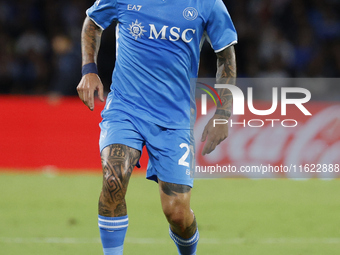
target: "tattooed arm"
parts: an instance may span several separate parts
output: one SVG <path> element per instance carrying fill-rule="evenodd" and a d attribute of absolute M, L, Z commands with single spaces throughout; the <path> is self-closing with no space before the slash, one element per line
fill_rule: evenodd
<path fill-rule="evenodd" d="M 216 78 L 217 84 L 229 84 L 236 85 L 236 60 L 235 55 L 234 46 L 231 46 L 226 49 L 218 53 L 217 54 L 217 71 Z M 229 119 L 231 115 L 231 111 L 233 100 L 232 95 L 229 89 L 217 89 L 222 102 L 222 104 L 217 107 L 215 114 L 219 115 L 227 119 Z"/>
<path fill-rule="evenodd" d="M 84 22 L 82 31 L 81 35 L 82 55 L 82 65 L 92 63 L 96 63 L 99 49 L 102 31 L 91 19 L 87 17 Z M 94 73 L 89 73 L 84 75 L 81 80 L 77 87 L 78 94 L 80 98 L 89 109 L 92 110 L 94 109 L 94 94 L 95 90 L 98 90 L 98 95 L 100 100 L 104 102 L 104 97 L 103 86 L 101 81 L 98 75 Z"/>
<path fill-rule="evenodd" d="M 222 102 L 222 105 L 218 105 L 214 116 L 210 120 L 206 126 L 203 132 L 201 142 L 207 141 L 206 142 L 202 152 L 202 155 L 208 154 L 214 150 L 218 144 L 220 144 L 223 140 L 227 138 L 228 134 L 228 125 L 216 125 L 214 128 L 213 119 L 229 119 L 231 115 L 232 101 L 233 103 L 231 91 L 227 89 L 217 89 L 217 90 Z M 217 72 L 216 76 L 217 84 L 236 84 L 236 60 L 235 55 L 234 46 L 231 46 L 220 52 L 217 55 Z"/>

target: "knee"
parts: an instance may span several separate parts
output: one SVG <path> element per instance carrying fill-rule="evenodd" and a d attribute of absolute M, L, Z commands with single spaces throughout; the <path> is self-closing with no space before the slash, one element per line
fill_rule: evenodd
<path fill-rule="evenodd" d="M 126 188 L 127 187 L 122 184 L 122 182 L 120 178 L 116 178 L 115 174 L 111 173 L 110 175 L 106 170 L 106 172 L 104 171 L 102 187 L 101 196 L 101 201 L 105 203 L 112 204 L 116 204 L 125 203 Z"/>
<path fill-rule="evenodd" d="M 173 205 L 169 204 L 163 206 L 163 212 L 167 219 L 170 225 L 181 227 L 185 227 L 188 217 L 190 214 L 190 209 L 180 204 Z"/>
<path fill-rule="evenodd" d="M 101 201 L 110 204 L 118 204 L 125 203 L 125 193 L 124 193 L 121 191 L 115 192 L 117 193 L 112 193 L 104 187 L 103 187 L 101 192 L 100 195 Z"/>
<path fill-rule="evenodd" d="M 102 200 L 108 203 L 120 203 L 125 202 L 125 198 L 127 187 L 127 186 L 123 181 L 122 177 L 117 176 L 117 174 L 111 171 L 111 172 L 104 168 L 103 169 L 103 177 L 102 190 L 101 194 Z"/>

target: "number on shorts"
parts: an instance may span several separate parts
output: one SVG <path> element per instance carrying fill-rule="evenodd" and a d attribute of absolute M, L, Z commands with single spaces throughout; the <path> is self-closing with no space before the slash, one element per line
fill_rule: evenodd
<path fill-rule="evenodd" d="M 185 159 L 187 159 L 190 152 L 190 150 L 189 145 L 185 143 L 181 143 L 179 146 L 181 147 L 179 148 L 184 148 L 185 146 L 186 150 L 182 157 L 178 160 L 178 164 L 181 165 L 188 167 L 189 167 L 189 163 L 185 161 L 187 160 Z"/>

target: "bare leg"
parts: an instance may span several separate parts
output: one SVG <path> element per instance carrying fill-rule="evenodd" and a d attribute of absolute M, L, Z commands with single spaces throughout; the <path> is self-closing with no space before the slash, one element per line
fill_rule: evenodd
<path fill-rule="evenodd" d="M 103 149 L 101 153 L 101 157 L 103 172 L 103 185 L 99 200 L 98 209 L 99 215 L 110 217 L 118 217 L 127 215 L 127 211 L 125 197 L 130 177 L 133 169 L 137 163 L 141 155 L 140 151 L 121 144 L 113 144 Z"/>
<path fill-rule="evenodd" d="M 170 225 L 171 230 L 176 234 L 181 237 L 187 239 L 193 236 L 197 229 L 197 225 L 195 217 L 190 207 L 191 188 L 189 186 L 170 183 L 159 181 L 159 187 L 161 199 L 162 207 L 164 213 Z"/>

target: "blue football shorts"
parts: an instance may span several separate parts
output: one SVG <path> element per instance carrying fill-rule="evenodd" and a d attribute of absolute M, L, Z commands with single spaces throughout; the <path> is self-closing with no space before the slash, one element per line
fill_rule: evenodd
<path fill-rule="evenodd" d="M 159 180 L 166 182 L 185 185 L 193 187 L 194 151 L 194 145 L 193 130 L 187 129 L 171 129 L 165 128 L 150 122 L 145 121 L 142 117 L 138 117 L 117 109 L 104 109 L 102 113 L 103 120 L 100 124 L 101 131 L 99 143 L 101 152 L 106 147 L 113 144 L 123 144 L 141 151 L 145 144 L 149 155 L 149 160 L 146 174 L 146 178 L 157 182 Z"/>

